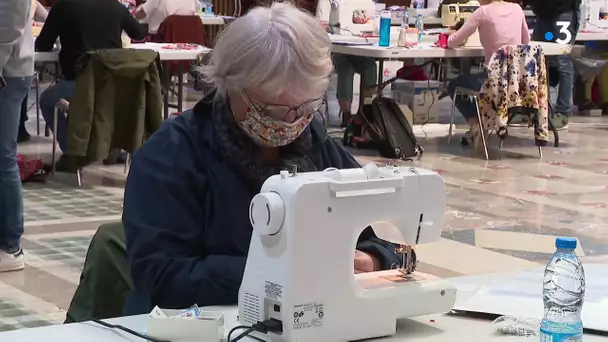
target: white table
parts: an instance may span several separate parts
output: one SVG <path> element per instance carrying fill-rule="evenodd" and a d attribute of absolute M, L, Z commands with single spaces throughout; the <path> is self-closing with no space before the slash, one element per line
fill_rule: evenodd
<path fill-rule="evenodd" d="M 584 31 L 580 32 L 580 30 L 577 34 L 576 41 L 578 42 L 599 41 L 604 41 L 608 40 L 608 30 L 603 31 L 599 30 L 595 31 Z"/>
<path fill-rule="evenodd" d="M 133 44 L 128 48 L 133 49 L 140 49 L 153 50 L 159 53 L 160 60 L 165 62 L 172 61 L 189 61 L 196 60 L 199 55 L 211 51 L 208 47 L 201 46 L 191 50 L 184 50 L 166 49 L 165 46 L 172 45 L 169 43 L 145 43 L 141 44 Z M 57 62 L 59 58 L 59 51 L 54 51 L 50 52 L 35 52 L 35 62 Z M 183 89 L 183 76 L 178 72 L 180 74 L 178 84 L 178 104 L 174 107 L 180 111 L 183 109 L 182 95 Z M 168 92 L 164 92 L 163 99 L 164 105 L 163 112 L 165 119 L 169 117 L 169 108 L 175 105 L 169 105 Z M 166 88 L 170 82 L 167 72 L 162 78 L 162 82 Z M 168 72 L 168 68 L 164 69 Z"/>
<path fill-rule="evenodd" d="M 534 270 L 512 273 L 502 273 L 490 274 L 450 279 L 458 289 L 459 300 L 454 308 L 461 310 L 517 317 L 540 318 L 543 314 L 542 287 L 544 268 Z M 598 264 L 583 264 L 586 275 L 586 293 L 582 316 L 582 320 L 585 328 L 601 331 L 608 332 L 608 265 Z"/>
<path fill-rule="evenodd" d="M 171 45 L 168 43 L 144 43 L 142 44 L 133 44 L 128 48 L 135 49 L 147 49 L 157 51 L 162 61 L 180 61 L 195 60 L 201 53 L 205 53 L 211 51 L 209 48 L 201 46 L 196 49 L 190 50 L 180 50 L 164 49 L 163 46 Z M 50 52 L 35 52 L 35 62 L 58 62 L 59 51 L 52 51 Z"/>
<path fill-rule="evenodd" d="M 200 17 L 204 25 L 224 25 L 225 23 L 224 17 L 220 16 L 210 16 L 202 14 L 201 13 Z"/>
<path fill-rule="evenodd" d="M 398 331 L 395 336 L 370 340 L 371 341 L 380 341 L 395 342 L 399 341 L 442 342 L 466 341 L 501 342 L 516 342 L 528 341 L 519 337 L 499 335 L 495 331 L 495 327 L 490 320 L 478 319 L 456 315 L 433 315 L 420 317 L 413 319 L 404 319 L 399 321 L 397 327 Z M 145 341 L 123 332 L 106 328 L 93 323 L 83 323 L 18 330 L 0 333 L 0 341 L 21 342 L 43 341 L 48 342 L 142 342 Z M 139 332 L 144 332 L 147 328 L 147 317 L 143 315 L 108 320 L 111 324 L 119 324 Z M 585 342 L 608 342 L 608 337 L 585 334 Z M 227 321 L 235 322 L 236 312 L 235 308 L 224 309 Z M 242 341 L 254 341 L 249 338 Z M 531 341 L 538 341 L 534 337 Z M 234 326 L 233 322 L 228 326 Z"/>
<path fill-rule="evenodd" d="M 421 58 L 424 59 L 453 58 L 480 57 L 484 56 L 484 51 L 482 47 L 462 47 L 451 49 L 446 49 L 435 47 L 428 43 L 424 43 L 419 47 L 408 48 L 394 47 L 381 47 L 373 45 L 346 45 L 332 44 L 332 52 L 334 53 L 368 57 L 380 60 L 400 60 Z M 572 46 L 554 43 L 544 42 L 535 42 L 542 46 L 545 55 L 554 55 L 569 54 L 572 50 Z"/>

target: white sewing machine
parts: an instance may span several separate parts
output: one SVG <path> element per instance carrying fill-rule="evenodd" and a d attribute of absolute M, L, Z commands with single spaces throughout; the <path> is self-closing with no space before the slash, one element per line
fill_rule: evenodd
<path fill-rule="evenodd" d="M 480 3 L 477 1 L 469 1 L 462 3 L 446 4 L 442 5 L 441 14 L 442 25 L 447 27 L 451 27 L 455 26 L 462 20 L 466 21 L 470 18 L 475 10 L 480 7 Z M 477 47 L 481 45 L 479 37 L 479 33 L 477 30 L 473 35 L 469 37 L 464 45 L 465 46 Z"/>
<path fill-rule="evenodd" d="M 369 164 L 363 168 L 343 170 L 329 169 L 322 172 L 302 173 L 284 171 L 267 179 L 260 193 L 253 198 L 250 207 L 250 219 L 254 228 L 238 302 L 240 323 L 250 325 L 269 319 L 282 321 L 282 333 L 254 334 L 258 338 L 268 341 L 295 341 L 340 342 L 386 336 L 396 334 L 396 319 L 451 311 L 455 302 L 456 289 L 440 279 L 417 273 L 411 254 L 412 246 L 439 241 L 443 225 L 446 205 L 446 190 L 443 180 L 438 174 L 428 170 L 396 166 L 378 167 L 374 164 Z M 372 224 L 377 236 L 397 244 L 396 250 L 405 260 L 391 270 L 354 274 L 354 255 L 358 237 L 363 230 Z"/>
<path fill-rule="evenodd" d="M 588 7 L 581 3 L 581 19 L 582 23 L 581 27 L 587 29 L 592 30 L 600 28 L 608 28 L 608 0 L 589 0 Z"/>
<path fill-rule="evenodd" d="M 371 0 L 331 0 L 331 8 L 329 20 L 329 24 L 333 34 L 358 35 L 364 32 L 375 32 L 376 29 L 374 21 L 375 11 L 375 3 Z"/>

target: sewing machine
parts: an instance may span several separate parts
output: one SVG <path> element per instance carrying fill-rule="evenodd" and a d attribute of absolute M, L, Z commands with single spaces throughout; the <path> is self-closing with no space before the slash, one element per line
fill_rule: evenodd
<path fill-rule="evenodd" d="M 282 321 L 282 333 L 254 334 L 257 338 L 267 341 L 298 341 L 337 342 L 357 340 L 396 334 L 396 320 L 402 318 L 448 312 L 453 308 L 456 296 L 456 289 L 443 280 L 416 272 L 416 263 L 412 255 L 413 246 L 440 240 L 446 205 L 446 190 L 442 178 L 435 172 L 417 168 L 389 166 L 383 167 L 369 164 L 362 168 L 341 170 L 333 168 L 321 172 L 301 173 L 284 171 L 267 179 L 258 195 L 254 197 L 250 205 L 250 215 L 253 231 L 246 267 L 238 299 L 240 324 L 249 325 L 269 319 Z M 354 261 L 355 249 L 360 232 L 371 225 L 378 237 L 394 243 L 402 260 L 390 270 L 354 274 Z"/>
<path fill-rule="evenodd" d="M 375 15 L 375 3 L 371 0 L 331 0 L 331 8 L 329 20 L 329 25 L 333 34 L 358 35 L 365 32 L 375 32 L 376 30 L 375 24 L 373 19 Z"/>
<path fill-rule="evenodd" d="M 604 28 L 608 28 L 608 0 L 590 0 L 587 6 L 581 5 L 581 14 L 582 28 L 593 30 L 593 29 Z"/>
<path fill-rule="evenodd" d="M 467 2 L 448 4 L 443 4 L 441 10 L 441 15 L 442 25 L 448 27 L 454 27 L 467 20 L 471 17 L 473 13 L 481 4 L 477 1 L 467 1 Z M 477 47 L 481 45 L 478 30 L 474 34 L 469 37 L 464 45 L 465 46 Z"/>

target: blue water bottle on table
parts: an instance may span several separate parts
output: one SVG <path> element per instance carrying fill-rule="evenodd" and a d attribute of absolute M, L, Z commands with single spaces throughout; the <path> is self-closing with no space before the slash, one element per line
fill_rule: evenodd
<path fill-rule="evenodd" d="M 391 12 L 387 10 L 383 10 L 380 15 L 379 41 L 379 46 L 384 47 L 390 47 L 390 39 L 391 17 Z"/>
<path fill-rule="evenodd" d="M 419 44 L 420 42 L 421 44 L 424 33 L 424 25 L 423 18 L 422 14 L 418 14 L 416 19 L 415 26 L 415 27 L 417 31 L 417 38 Z"/>
<path fill-rule="evenodd" d="M 557 250 L 546 267 L 544 276 L 543 285 L 544 317 L 541 324 L 541 342 L 581 342 L 583 338 L 583 328 L 581 316 L 585 292 L 585 274 L 581 263 L 574 252 L 577 246 L 577 240 L 572 238 L 556 238 L 556 244 Z"/>

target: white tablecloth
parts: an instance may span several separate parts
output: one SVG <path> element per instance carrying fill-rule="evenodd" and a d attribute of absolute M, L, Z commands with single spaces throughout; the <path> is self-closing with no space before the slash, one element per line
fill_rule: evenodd
<path fill-rule="evenodd" d="M 491 321 L 457 316 L 438 315 L 420 317 L 415 319 L 406 319 L 398 321 L 398 331 L 396 335 L 391 337 L 375 339 L 372 341 L 396 342 L 400 341 L 441 342 L 466 341 L 495 342 L 515 342 L 529 341 L 521 337 L 506 336 L 497 334 Z M 0 333 L 0 341 L 21 342 L 31 342 L 35 341 L 52 342 L 142 342 L 145 341 L 118 330 L 107 329 L 92 322 L 18 330 Z M 126 317 L 110 320 L 111 323 L 120 324 L 139 332 L 145 332 L 147 328 L 147 316 L 138 316 Z M 593 335 L 585 335 L 585 342 L 608 342 L 608 337 Z M 226 315 L 236 315 L 236 309 L 226 310 Z M 530 341 L 536 341 L 539 339 L 532 337 Z M 254 341 L 249 338 L 242 341 Z"/>
<path fill-rule="evenodd" d="M 148 49 L 158 51 L 161 60 L 166 61 L 195 60 L 199 54 L 210 51 L 211 49 L 202 46 L 197 49 L 191 50 L 181 50 L 165 49 L 162 47 L 170 44 L 165 43 L 146 43 L 142 44 L 132 44 L 129 48 L 136 49 Z M 51 52 L 35 52 L 35 62 L 54 62 L 58 61 L 59 51 L 53 51 Z"/>

